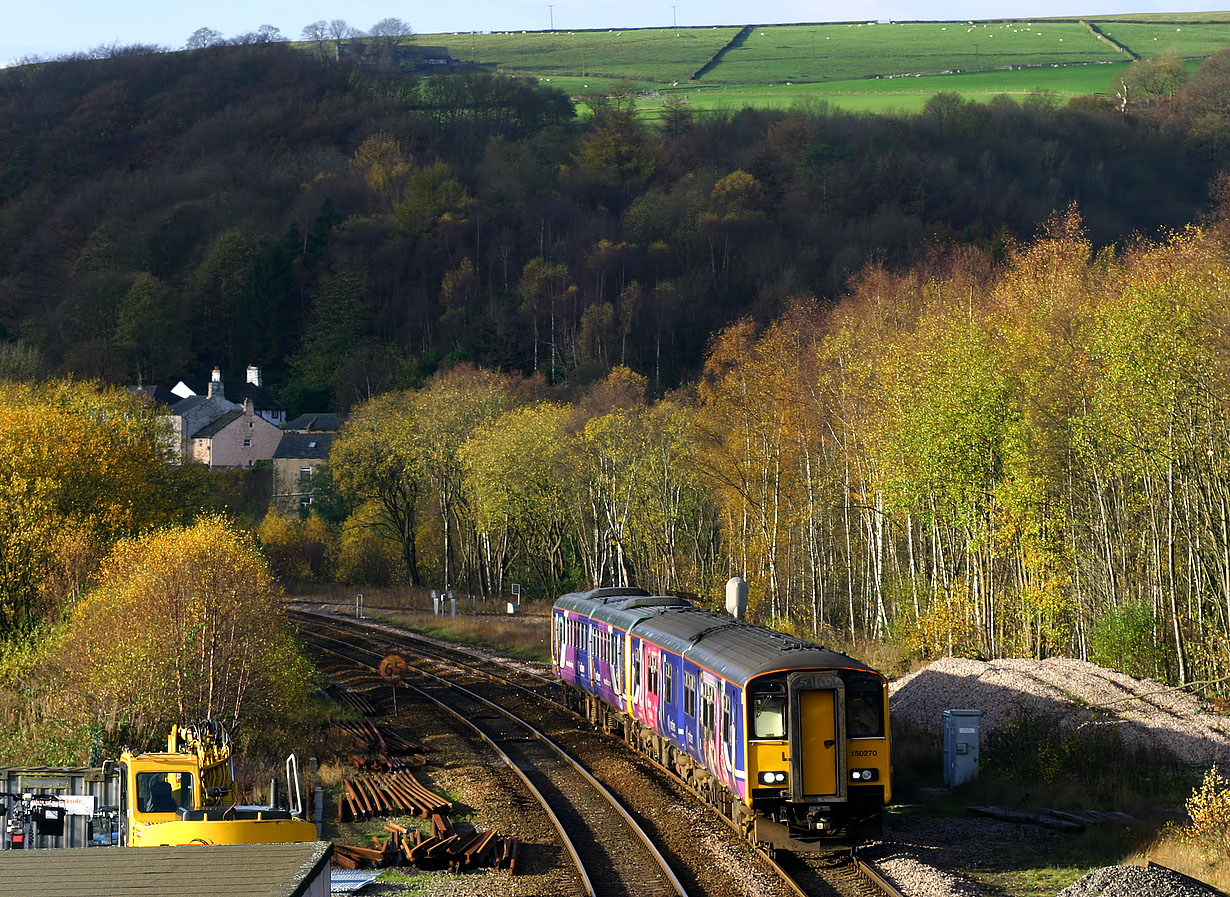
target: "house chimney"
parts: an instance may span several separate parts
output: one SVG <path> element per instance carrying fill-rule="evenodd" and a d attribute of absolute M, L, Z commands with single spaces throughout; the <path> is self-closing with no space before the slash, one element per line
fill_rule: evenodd
<path fill-rule="evenodd" d="M 219 366 L 214 366 L 208 386 L 207 395 L 208 398 L 220 398 L 224 397 L 222 378 Z"/>
<path fill-rule="evenodd" d="M 254 403 L 250 397 L 243 400 L 243 409 L 244 413 L 250 415 L 254 414 Z"/>
<path fill-rule="evenodd" d="M 260 368 L 258 366 L 250 365 L 247 368 L 247 383 L 259 388 L 263 386 L 262 381 Z"/>

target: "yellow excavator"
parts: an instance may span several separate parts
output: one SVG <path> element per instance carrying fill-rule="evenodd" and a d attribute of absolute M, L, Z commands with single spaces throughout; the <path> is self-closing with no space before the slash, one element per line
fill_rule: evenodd
<path fill-rule="evenodd" d="M 234 802 L 235 784 L 229 735 L 221 724 L 207 720 L 172 727 L 165 753 L 133 753 L 125 748 L 115 765 L 120 776 L 119 843 L 131 846 L 304 842 L 317 840 L 316 826 L 302 818 L 301 796 L 294 754 L 286 759 L 288 810 L 270 806 L 240 805 Z"/>

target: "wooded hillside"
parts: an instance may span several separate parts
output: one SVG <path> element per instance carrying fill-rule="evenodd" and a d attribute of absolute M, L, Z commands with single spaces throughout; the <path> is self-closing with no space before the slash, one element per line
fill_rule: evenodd
<path fill-rule="evenodd" d="M 546 87 L 471 70 L 429 77 L 348 68 L 275 44 L 49 63 L 0 72 L 0 337 L 37 346 L 49 368 L 130 384 L 260 365 L 292 411 L 342 409 L 389 388 L 415 385 L 445 357 L 561 381 L 589 382 L 622 363 L 647 376 L 652 390 L 668 389 L 696 374 L 711 333 L 744 315 L 768 322 L 794 296 L 835 297 L 869 260 L 900 268 L 938 244 L 972 243 L 999 255 L 1007 236 L 1030 236 L 1047 216 L 1075 201 L 1097 246 L 1183 225 L 1207 204 L 1207 185 L 1224 160 L 1218 129 L 1195 132 L 1181 115 L 1120 114 L 1096 101 L 1060 109 L 1046 97 L 972 105 L 942 94 L 914 118 L 859 117 L 829 111 L 692 115 L 677 109 L 651 131 L 616 97 L 584 122 L 576 120 L 567 97 Z"/>

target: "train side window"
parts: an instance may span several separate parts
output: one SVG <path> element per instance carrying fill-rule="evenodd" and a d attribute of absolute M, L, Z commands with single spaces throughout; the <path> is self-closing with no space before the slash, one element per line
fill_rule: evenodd
<path fill-rule="evenodd" d="M 667 704 L 674 705 L 673 675 L 673 668 L 667 661 L 664 665 L 663 677 L 664 676 L 664 700 Z"/>
<path fill-rule="evenodd" d="M 696 715 L 696 677 L 691 673 L 684 672 L 684 679 L 683 693 L 684 699 L 684 711 L 687 716 L 695 719 Z"/>
<path fill-rule="evenodd" d="M 722 708 L 725 732 L 725 740 L 727 744 L 732 744 L 734 740 L 734 735 L 735 729 L 730 697 L 729 693 L 723 690 L 722 703 Z"/>

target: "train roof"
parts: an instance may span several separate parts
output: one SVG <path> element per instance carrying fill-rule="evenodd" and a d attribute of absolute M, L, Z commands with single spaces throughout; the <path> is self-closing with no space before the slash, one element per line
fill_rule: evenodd
<path fill-rule="evenodd" d="M 639 625 L 635 634 L 649 637 L 655 643 L 681 654 L 691 661 L 742 687 L 755 677 L 782 670 L 809 669 L 851 669 L 875 672 L 863 663 L 846 655 L 790 635 L 718 614 L 698 611 L 688 614 L 664 614 Z"/>
<path fill-rule="evenodd" d="M 744 687 L 755 676 L 781 670 L 806 669 L 849 669 L 876 672 L 863 663 L 846 655 L 796 637 L 698 608 L 686 600 L 669 596 L 653 596 L 641 589 L 624 587 L 592 590 L 564 595 L 556 602 L 557 606 L 588 615 L 595 619 L 648 638 L 661 647 L 681 655 L 732 682 Z"/>
<path fill-rule="evenodd" d="M 672 596 L 654 596 L 642 589 L 630 587 L 611 587 L 563 595 L 556 602 L 556 606 L 588 615 L 592 618 L 627 631 L 641 621 L 670 610 L 693 607 L 686 600 Z"/>

